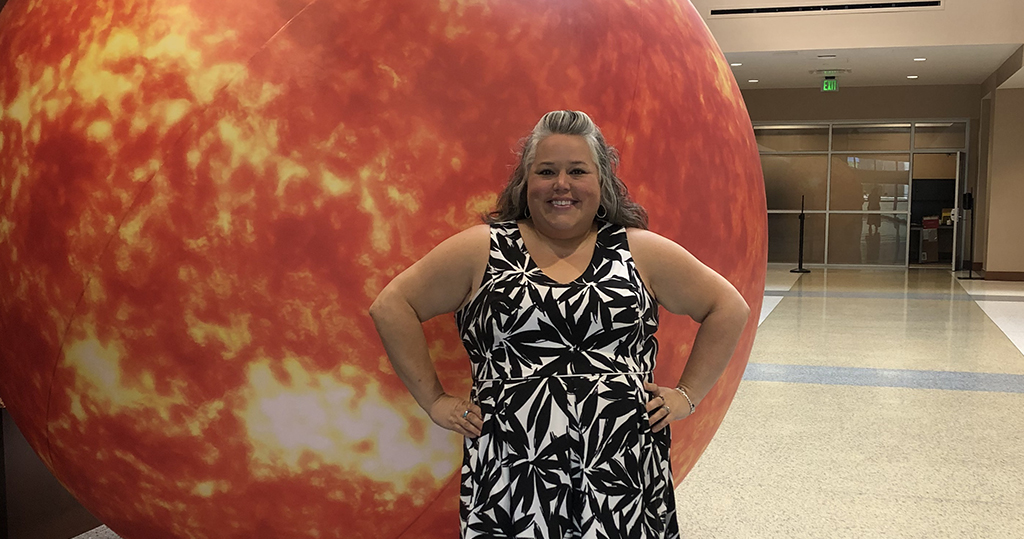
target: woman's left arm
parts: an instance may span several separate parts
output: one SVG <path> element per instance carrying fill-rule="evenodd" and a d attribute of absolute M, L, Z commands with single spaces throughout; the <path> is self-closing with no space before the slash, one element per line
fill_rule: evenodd
<path fill-rule="evenodd" d="M 750 314 L 750 308 L 737 290 L 723 277 L 702 263 L 678 244 L 650 231 L 631 229 L 627 232 L 630 248 L 639 273 L 658 303 L 671 313 L 689 316 L 700 324 L 686 366 L 676 387 L 685 391 L 685 397 L 674 389 L 647 384 L 647 390 L 653 394 L 647 406 L 653 431 L 659 431 L 674 420 L 688 416 L 690 407 L 686 397 L 696 405 L 704 398 L 724 371 L 730 360 Z"/>

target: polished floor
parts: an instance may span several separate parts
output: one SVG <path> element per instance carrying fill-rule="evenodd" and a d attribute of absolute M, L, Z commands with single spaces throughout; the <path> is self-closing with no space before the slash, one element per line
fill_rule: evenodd
<path fill-rule="evenodd" d="M 960 280 L 943 270 L 816 270 L 800 277 L 785 269 L 770 269 L 762 320 L 744 379 L 716 437 L 676 493 L 683 537 L 694 539 L 847 538 L 1024 538 L 1024 284 Z"/>
<path fill-rule="evenodd" d="M 681 529 L 686 539 L 974 538 L 983 539 L 1024 539 L 1024 284 L 961 280 L 942 270 L 816 270 L 802 277 L 774 267 L 769 272 L 759 331 L 744 380 L 719 431 L 695 468 L 676 491 Z M 101 527 L 82 539 L 116 539 L 116 535 Z"/>

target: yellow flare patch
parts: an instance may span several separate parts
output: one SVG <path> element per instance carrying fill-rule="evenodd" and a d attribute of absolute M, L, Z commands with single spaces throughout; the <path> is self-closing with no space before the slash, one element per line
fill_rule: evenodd
<path fill-rule="evenodd" d="M 425 426 L 423 439 L 415 440 L 407 434 L 409 422 L 430 422 L 426 417 L 405 417 L 392 407 L 397 403 L 408 409 L 416 409 L 410 398 L 398 403 L 383 396 L 376 381 L 360 379 L 359 392 L 338 378 L 338 373 L 321 374 L 308 372 L 297 357 L 281 361 L 287 381 L 275 377 L 269 360 L 251 362 L 248 372 L 248 386 L 244 393 L 247 403 L 239 412 L 245 424 L 254 449 L 251 467 L 256 478 L 272 478 L 293 475 L 316 468 L 316 462 L 337 466 L 379 481 L 393 484 L 399 490 L 405 490 L 414 472 L 426 472 L 439 482 L 448 478 L 458 465 L 458 455 L 452 451 L 458 436 L 429 424 Z"/>
<path fill-rule="evenodd" d="M 231 212 L 222 210 L 218 212 L 218 216 L 217 220 L 215 224 L 225 235 L 230 235 L 232 228 L 232 217 Z"/>
<path fill-rule="evenodd" d="M 5 216 L 0 216 L 0 238 L 5 240 L 9 237 L 11 232 L 14 228 L 14 223 Z"/>
<path fill-rule="evenodd" d="M 392 87 L 397 88 L 402 81 L 401 77 L 398 74 L 394 69 L 387 65 L 382 63 L 377 63 L 377 67 L 392 77 Z"/>
<path fill-rule="evenodd" d="M 264 126 L 254 125 L 240 125 L 227 118 L 222 118 L 217 125 L 217 133 L 220 139 L 231 151 L 229 170 L 225 170 L 223 174 L 224 181 L 230 178 L 231 170 L 235 170 L 244 162 L 249 163 L 262 172 L 276 151 L 276 139 L 271 138 L 273 134 L 273 129 L 263 130 Z M 261 135 L 254 134 L 263 131 Z"/>
<path fill-rule="evenodd" d="M 79 97 L 87 102 L 104 102 L 109 108 L 114 116 L 119 116 L 121 111 L 120 101 L 130 92 L 137 88 L 141 80 L 142 72 L 137 70 L 134 77 L 130 79 L 124 75 L 106 70 L 104 66 L 105 60 L 98 45 L 93 44 L 81 58 L 71 76 L 70 82 L 72 87 Z"/>
<path fill-rule="evenodd" d="M 416 212 L 419 208 L 419 203 L 413 195 L 399 191 L 397 187 L 393 186 L 389 186 L 387 192 L 390 200 L 397 205 L 402 207 L 410 212 Z"/>
<path fill-rule="evenodd" d="M 89 139 L 95 142 L 101 143 L 106 142 L 112 138 L 113 130 L 111 123 L 107 121 L 95 121 L 87 129 L 86 134 Z"/>
<path fill-rule="evenodd" d="M 196 97 L 198 102 L 203 105 L 211 103 L 218 92 L 227 86 L 245 67 L 240 64 L 221 64 L 195 71 L 187 79 L 190 89 Z"/>
<path fill-rule="evenodd" d="M 705 52 L 710 55 L 715 68 L 716 81 L 716 86 L 722 94 L 732 102 L 738 101 L 738 97 L 734 90 L 731 67 L 724 58 L 711 49 Z"/>
<path fill-rule="evenodd" d="M 27 128 L 32 117 L 31 98 L 31 94 L 27 91 L 22 91 L 12 100 L 11 104 L 4 112 L 5 118 L 10 118 L 19 122 L 23 130 Z"/>
<path fill-rule="evenodd" d="M 352 191 L 355 182 L 343 180 L 326 170 L 321 170 L 321 184 L 324 190 L 329 194 L 333 196 L 338 196 L 346 194 Z"/>
<path fill-rule="evenodd" d="M 65 363 L 76 372 L 75 396 L 88 396 L 94 405 L 106 409 L 86 412 L 79 401 L 73 408 L 74 416 L 81 421 L 87 421 L 91 415 L 113 415 L 124 411 L 144 408 L 157 411 L 162 418 L 168 419 L 171 407 L 184 404 L 184 399 L 179 395 L 161 395 L 156 389 L 152 379 L 143 377 L 141 384 L 130 386 L 123 383 L 121 376 L 121 363 L 125 351 L 119 341 L 113 340 L 102 342 L 97 338 L 94 327 L 86 327 L 86 338 L 69 342 L 65 350 Z"/>
<path fill-rule="evenodd" d="M 378 208 L 375 200 L 371 194 L 368 188 L 364 186 L 362 190 L 362 194 L 359 205 L 360 210 L 370 215 L 373 221 L 371 236 L 371 244 L 376 251 L 383 253 L 390 250 L 390 242 L 391 228 L 389 222 L 382 214 Z"/>
<path fill-rule="evenodd" d="M 178 33 L 170 33 L 154 44 L 149 46 L 142 52 L 142 56 L 151 60 L 165 60 L 174 59 L 186 63 L 190 68 L 197 69 L 201 67 L 201 59 L 200 54 L 197 48 L 190 45 L 184 34 Z"/>
<path fill-rule="evenodd" d="M 294 179 L 308 178 L 309 174 L 308 169 L 289 159 L 284 159 L 279 163 L 277 168 L 278 174 L 278 186 L 275 194 L 278 196 L 282 195 L 290 182 Z"/>
<path fill-rule="evenodd" d="M 123 29 L 116 29 L 111 31 L 109 38 L 105 46 L 102 54 L 109 60 L 118 60 L 135 57 L 140 52 L 140 44 L 138 38 L 134 32 Z"/>
<path fill-rule="evenodd" d="M 243 314 L 233 313 L 230 317 L 230 326 L 225 326 L 208 323 L 198 319 L 192 312 L 185 314 L 185 321 L 188 327 L 188 333 L 198 344 L 206 346 L 213 342 L 221 343 L 226 348 L 222 356 L 226 359 L 234 358 L 240 350 L 252 343 L 250 324 L 253 316 L 247 313 Z"/>

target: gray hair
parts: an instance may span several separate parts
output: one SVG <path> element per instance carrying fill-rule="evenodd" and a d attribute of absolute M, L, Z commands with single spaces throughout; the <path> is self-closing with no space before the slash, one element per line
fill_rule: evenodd
<path fill-rule="evenodd" d="M 526 187 L 530 169 L 535 158 L 537 147 L 541 141 L 554 134 L 582 136 L 591 150 L 591 155 L 598 169 L 598 177 L 601 193 L 601 205 L 607 214 L 602 218 L 609 222 L 628 227 L 648 229 L 647 210 L 630 198 L 626 186 L 615 174 L 620 159 L 615 148 L 607 144 L 600 130 L 588 115 L 580 111 L 561 110 L 546 113 L 535 126 L 529 135 L 520 141 L 519 161 L 509 178 L 508 182 L 498 197 L 496 208 L 484 217 L 484 222 L 491 224 L 504 221 L 525 219 L 527 207 Z"/>

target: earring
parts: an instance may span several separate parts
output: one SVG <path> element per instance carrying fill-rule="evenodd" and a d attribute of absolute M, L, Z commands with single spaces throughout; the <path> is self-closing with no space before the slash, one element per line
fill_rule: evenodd
<path fill-rule="evenodd" d="M 596 214 L 596 217 L 600 219 L 605 219 L 607 216 L 607 212 L 606 208 L 602 205 L 599 205 L 599 207 Z"/>
<path fill-rule="evenodd" d="M 523 213 L 524 217 L 524 218 L 529 219 L 531 216 L 528 205 L 526 206 Z"/>

